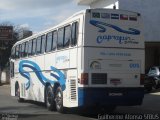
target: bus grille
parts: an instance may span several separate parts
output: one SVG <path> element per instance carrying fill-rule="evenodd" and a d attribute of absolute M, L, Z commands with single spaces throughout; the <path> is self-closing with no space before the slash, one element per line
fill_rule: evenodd
<path fill-rule="evenodd" d="M 71 101 L 76 101 L 77 99 L 77 93 L 76 84 L 76 80 L 72 79 L 70 81 L 70 91 Z"/>
<path fill-rule="evenodd" d="M 107 74 L 105 73 L 92 73 L 91 77 L 92 75 L 92 84 L 107 84 Z"/>

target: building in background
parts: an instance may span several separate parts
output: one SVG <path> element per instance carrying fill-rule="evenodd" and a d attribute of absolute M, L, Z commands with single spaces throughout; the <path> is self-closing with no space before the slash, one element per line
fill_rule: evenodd
<path fill-rule="evenodd" d="M 26 38 L 32 35 L 32 31 L 28 30 L 27 28 L 19 27 L 19 29 L 17 29 L 17 31 L 13 28 L 14 27 L 9 25 L 5 24 L 7 25 L 1 25 L 0 28 L 0 86 L 2 82 L 3 83 L 7 83 L 11 82 L 9 80 L 9 60 L 11 49 L 14 43 L 18 41 L 19 40 Z"/>
<path fill-rule="evenodd" d="M 0 26 L 0 67 L 1 69 L 5 60 L 6 62 L 6 57 L 8 56 L 3 53 L 6 53 L 6 51 L 10 46 L 13 42 L 13 26 Z"/>
<path fill-rule="evenodd" d="M 8 52 L 9 48 L 10 47 L 11 47 L 12 42 L 13 44 L 13 26 L 0 26 L 0 85 L 3 81 L 3 83 L 8 83 L 9 81 L 9 72 L 7 68 L 8 67 L 4 68 L 5 65 L 3 64 L 6 63 L 7 58 L 8 60 L 8 55 L 7 55 L 9 51 Z"/>
<path fill-rule="evenodd" d="M 9 43 L 13 41 L 13 26 L 0 26 L 0 51 L 3 50 L 5 50 L 8 46 Z"/>
<path fill-rule="evenodd" d="M 78 0 L 78 4 L 81 5 L 87 5 L 91 7 L 89 8 L 108 8 L 112 9 L 116 7 L 117 10 L 119 7 L 119 0 Z"/>
<path fill-rule="evenodd" d="M 159 25 L 160 19 L 160 13 L 159 15 L 160 10 L 159 3 L 160 5 L 160 0 L 77 0 L 78 4 L 81 5 L 87 5 L 91 7 L 89 8 L 103 8 L 116 9 L 120 9 L 137 12 L 141 14 L 144 22 L 144 33 L 146 49 L 146 72 L 152 66 L 160 66 L 160 29 Z"/>

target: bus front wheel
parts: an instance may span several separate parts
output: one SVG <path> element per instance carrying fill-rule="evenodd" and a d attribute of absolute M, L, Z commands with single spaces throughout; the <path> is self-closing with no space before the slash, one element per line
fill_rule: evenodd
<path fill-rule="evenodd" d="M 61 87 L 58 87 L 56 91 L 55 98 L 56 108 L 58 112 L 63 113 L 64 112 L 63 101 L 63 93 Z"/>
<path fill-rule="evenodd" d="M 24 102 L 24 99 L 20 97 L 20 88 L 18 83 L 16 83 L 15 88 L 15 96 L 17 97 L 17 101 L 20 102 Z"/>

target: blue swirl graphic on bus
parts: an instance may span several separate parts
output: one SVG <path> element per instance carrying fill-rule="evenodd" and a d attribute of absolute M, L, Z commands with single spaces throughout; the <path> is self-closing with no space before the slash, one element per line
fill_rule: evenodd
<path fill-rule="evenodd" d="M 28 80 L 26 84 L 26 90 L 28 90 L 30 86 L 31 78 L 30 74 L 29 72 L 24 70 L 23 68 L 29 68 L 33 70 L 33 73 L 34 71 L 36 75 L 42 84 L 45 85 L 46 83 L 47 82 L 48 82 L 53 85 L 55 82 L 59 82 L 62 88 L 62 90 L 65 90 L 65 86 L 66 88 L 65 84 L 66 80 L 65 79 L 65 75 L 59 70 L 52 66 L 49 68 L 51 68 L 51 72 L 50 75 L 54 78 L 56 79 L 52 79 L 52 80 L 45 77 L 42 73 L 40 68 L 35 62 L 27 60 L 24 60 L 20 62 L 19 65 L 19 73 Z M 57 74 L 54 74 L 55 72 Z M 53 71 L 54 73 L 52 73 Z"/>
<path fill-rule="evenodd" d="M 109 27 L 115 29 L 116 31 L 128 34 L 136 35 L 140 35 L 140 31 L 136 29 L 132 28 L 130 28 L 127 30 L 125 30 L 117 26 L 110 24 L 109 24 L 102 22 L 94 20 L 90 20 L 90 24 L 91 24 L 99 28 L 100 28 L 99 32 L 106 32 L 106 27 Z"/>

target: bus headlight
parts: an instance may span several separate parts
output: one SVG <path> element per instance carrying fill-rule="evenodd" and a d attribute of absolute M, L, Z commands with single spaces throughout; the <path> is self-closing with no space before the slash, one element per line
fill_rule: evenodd
<path fill-rule="evenodd" d="M 92 63 L 91 61 L 90 68 L 93 69 L 101 69 L 101 63 L 97 61 L 93 61 Z"/>

